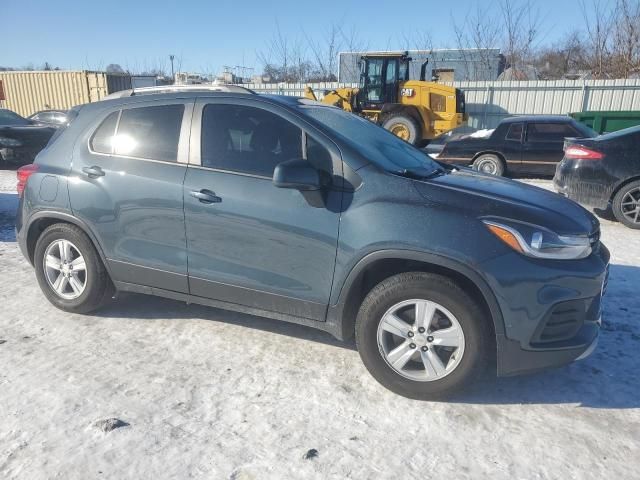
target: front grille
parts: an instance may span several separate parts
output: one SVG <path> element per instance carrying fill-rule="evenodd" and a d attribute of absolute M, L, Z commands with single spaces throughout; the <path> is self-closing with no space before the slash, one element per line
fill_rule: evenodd
<path fill-rule="evenodd" d="M 560 303 L 554 306 L 548 314 L 535 333 L 531 343 L 541 345 L 570 339 L 576 335 L 584 323 L 586 311 L 584 300 L 574 300 Z"/>

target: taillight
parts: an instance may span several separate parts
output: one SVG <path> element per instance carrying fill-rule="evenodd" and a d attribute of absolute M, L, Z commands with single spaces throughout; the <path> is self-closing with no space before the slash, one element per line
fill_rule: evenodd
<path fill-rule="evenodd" d="M 569 146 L 565 151 L 565 158 L 570 159 L 600 160 L 604 158 L 604 154 L 598 151 L 594 150 L 581 146 Z"/>
<path fill-rule="evenodd" d="M 38 166 L 34 164 L 29 164 L 19 168 L 16 173 L 17 173 L 17 191 L 19 196 L 23 196 L 22 195 L 26 186 L 27 181 L 30 176 L 38 171 Z"/>

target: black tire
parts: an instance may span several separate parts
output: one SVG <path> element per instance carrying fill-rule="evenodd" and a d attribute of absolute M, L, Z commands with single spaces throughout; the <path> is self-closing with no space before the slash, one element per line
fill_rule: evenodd
<path fill-rule="evenodd" d="M 421 136 L 421 128 L 414 118 L 402 113 L 395 113 L 397 114 L 392 114 L 385 118 L 382 123 L 382 127 L 394 133 L 394 127 L 403 127 L 408 133 L 408 137 L 403 139 L 413 145 L 417 145 L 422 140 Z M 399 134 L 400 138 L 402 138 Z"/>
<path fill-rule="evenodd" d="M 625 185 L 615 194 L 611 205 L 613 214 L 617 220 L 626 226 L 633 229 L 640 229 L 640 180 L 636 180 Z M 634 204 L 629 204 L 632 198 L 638 201 Z"/>
<path fill-rule="evenodd" d="M 474 160 L 473 164 L 473 168 L 477 171 L 488 174 L 498 176 L 503 176 L 505 172 L 505 165 L 502 159 L 496 155 L 492 154 L 483 154 Z"/>
<path fill-rule="evenodd" d="M 93 244 L 86 234 L 76 226 L 64 223 L 58 223 L 50 226 L 43 231 L 36 243 L 34 254 L 34 263 L 37 279 L 41 289 L 46 297 L 53 305 L 62 310 L 75 313 L 88 313 L 105 305 L 112 297 L 115 291 L 113 284 Z M 47 248 L 56 240 L 66 240 L 72 243 L 79 251 L 84 258 L 86 268 L 85 272 L 85 287 L 81 294 L 75 299 L 64 299 L 50 285 L 47 279 L 44 264 L 44 258 Z"/>
<path fill-rule="evenodd" d="M 371 290 L 361 305 L 356 322 L 356 344 L 363 363 L 375 379 L 388 389 L 398 394 L 412 399 L 429 400 L 445 398 L 461 388 L 468 386 L 484 372 L 488 364 L 491 329 L 483 311 L 474 300 L 449 278 L 440 275 L 418 272 L 412 272 L 395 275 L 383 281 Z M 378 327 L 384 314 L 397 303 L 410 299 L 422 299 L 434 301 L 449 310 L 457 319 L 464 334 L 464 354 L 457 366 L 448 374 L 442 378 L 431 381 L 417 381 L 406 378 L 392 369 L 383 356 L 382 349 L 378 342 Z"/>

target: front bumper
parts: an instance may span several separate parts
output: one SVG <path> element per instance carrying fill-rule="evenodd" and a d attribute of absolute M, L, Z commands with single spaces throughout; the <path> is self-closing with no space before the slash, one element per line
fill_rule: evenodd
<path fill-rule="evenodd" d="M 599 329 L 596 329 L 593 337 L 589 343 L 575 347 L 558 350 L 534 351 L 522 349 L 518 342 L 504 338 L 498 339 L 498 363 L 497 367 L 499 376 L 511 376 L 545 370 L 560 367 L 571 363 L 575 361 L 584 359 L 591 355 L 597 347 L 599 335 Z"/>
<path fill-rule="evenodd" d="M 492 260 L 485 265 L 486 270 L 496 274 L 489 280 L 502 310 L 505 323 L 505 332 L 497 335 L 497 365 L 498 375 L 505 376 L 536 371 L 565 365 L 577 359 L 584 358 L 596 348 L 602 314 L 602 300 L 608 277 L 609 252 L 601 243 L 591 256 L 583 260 L 567 261 L 542 261 L 515 254 Z"/>

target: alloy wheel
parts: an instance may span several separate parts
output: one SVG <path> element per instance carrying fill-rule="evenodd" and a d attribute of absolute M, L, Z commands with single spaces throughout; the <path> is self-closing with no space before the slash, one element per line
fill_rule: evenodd
<path fill-rule="evenodd" d="M 43 262 L 45 277 L 50 288 L 60 297 L 66 300 L 73 300 L 79 297 L 85 290 L 87 283 L 86 263 L 84 257 L 76 246 L 68 240 L 61 239 L 53 241 L 46 249 Z"/>
<path fill-rule="evenodd" d="M 640 224 L 640 187 L 631 190 L 626 193 L 623 197 L 621 203 L 621 211 L 624 216 L 631 222 L 635 224 Z"/>
<path fill-rule="evenodd" d="M 461 325 L 454 315 L 443 306 L 435 302 L 423 299 L 412 299 L 395 304 L 383 316 L 378 326 L 377 338 L 380 352 L 387 364 L 400 375 L 411 380 L 425 382 L 438 380 L 450 374 L 459 365 L 465 351 L 465 339 Z"/>

